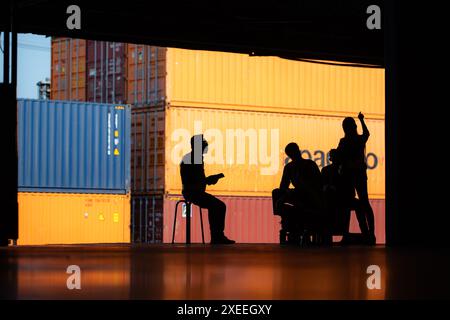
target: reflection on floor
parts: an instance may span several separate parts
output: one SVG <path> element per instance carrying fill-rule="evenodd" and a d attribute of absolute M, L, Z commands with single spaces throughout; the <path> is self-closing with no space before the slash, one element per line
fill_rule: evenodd
<path fill-rule="evenodd" d="M 396 249 L 381 247 L 311 248 L 281 247 L 277 245 L 242 245 L 228 247 L 204 245 L 154 245 L 148 246 L 114 245 L 16 247 L 0 248 L 0 298 L 17 299 L 408 299 L 450 298 L 450 257 L 447 250 L 415 249 Z M 81 290 L 68 290 L 67 281 L 71 274 L 66 273 L 68 265 L 78 265 L 81 271 Z M 367 268 L 372 265 L 379 265 L 381 273 L 380 283 L 381 289 L 368 290 L 367 279 L 372 275 L 367 273 Z"/>

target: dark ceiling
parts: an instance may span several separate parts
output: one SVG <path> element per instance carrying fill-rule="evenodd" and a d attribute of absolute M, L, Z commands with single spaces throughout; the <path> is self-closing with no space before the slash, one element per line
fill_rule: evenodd
<path fill-rule="evenodd" d="M 257 55 L 273 55 L 294 59 L 309 59 L 332 60 L 361 64 L 384 66 L 383 30 L 369 30 L 366 26 L 366 21 L 369 16 L 366 12 L 368 5 L 377 4 L 382 8 L 382 1 L 354 0 L 275 1 L 271 3 L 259 1 L 207 1 L 201 0 L 189 1 L 155 1 L 129 0 L 121 2 L 98 0 L 85 1 L 47 0 L 15 0 L 15 24 L 19 33 L 34 33 L 52 36 L 66 36 L 91 39 L 128 42 L 195 49 L 216 50 L 245 53 Z M 66 10 L 70 4 L 77 4 L 81 9 L 81 30 L 68 30 L 66 26 L 67 15 Z M 0 10 L 1 17 L 0 26 L 4 31 L 8 10 Z M 7 6 L 6 0 L 0 5 Z"/>

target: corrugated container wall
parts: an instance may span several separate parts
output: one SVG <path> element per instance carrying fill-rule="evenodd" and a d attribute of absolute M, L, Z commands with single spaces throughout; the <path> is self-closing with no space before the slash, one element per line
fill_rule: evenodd
<path fill-rule="evenodd" d="M 227 212 L 225 226 L 225 234 L 239 243 L 279 243 L 280 217 L 273 215 L 272 202 L 271 197 L 236 197 L 218 196 L 227 205 Z M 175 204 L 182 197 L 173 195 L 165 198 L 164 205 L 164 242 L 169 244 L 172 240 L 173 224 Z M 371 200 L 371 204 L 374 211 L 375 219 L 375 227 L 377 243 L 381 244 L 385 243 L 385 200 Z M 192 206 L 191 234 L 191 238 L 193 242 L 201 242 L 201 230 L 199 210 L 197 206 Z M 182 213 L 182 206 L 179 205 L 175 235 L 175 242 L 185 242 L 185 217 Z M 205 241 L 209 243 L 210 239 L 209 225 L 207 217 L 207 210 L 203 210 L 203 219 L 205 234 Z M 360 232 L 356 218 L 354 213 L 352 213 L 350 231 L 356 233 Z"/>
<path fill-rule="evenodd" d="M 131 189 L 133 194 L 164 193 L 165 153 L 165 114 L 164 110 L 153 108 L 133 108 L 132 113 L 131 144 Z"/>
<path fill-rule="evenodd" d="M 384 69 L 327 65 L 289 60 L 276 57 L 261 57 L 232 53 L 169 48 L 167 54 L 167 99 L 171 106 L 175 106 L 264 111 L 281 113 L 300 113 L 318 115 L 354 115 L 363 110 L 368 118 L 384 119 L 385 110 Z"/>
<path fill-rule="evenodd" d="M 86 103 L 44 100 L 29 100 L 19 99 L 18 104 L 18 130 L 19 172 L 18 185 L 20 191 L 39 192 L 113 193 L 122 194 L 129 193 L 130 179 L 130 137 L 131 115 L 129 106 L 123 105 Z"/>
<path fill-rule="evenodd" d="M 61 100 L 84 101 L 86 100 L 86 41 L 81 39 L 59 38 L 52 38 L 51 45 L 51 87 L 50 98 L 53 100 Z"/>
<path fill-rule="evenodd" d="M 130 195 L 52 193 L 27 193 L 19 192 L 18 196 L 19 208 L 19 234 L 18 245 L 27 245 L 64 244 L 91 243 L 126 243 L 130 241 Z"/>
<path fill-rule="evenodd" d="M 137 107 L 156 106 L 162 106 L 165 104 L 166 88 L 166 48 L 142 45 L 127 44 L 127 93 L 127 102 Z"/>
<path fill-rule="evenodd" d="M 126 103 L 127 96 L 126 89 L 127 45 L 123 43 L 110 42 L 87 40 L 87 101 L 91 102 L 114 103 Z"/>
<path fill-rule="evenodd" d="M 136 195 L 132 194 L 131 203 L 132 216 L 131 217 L 131 238 L 134 243 L 161 243 L 163 240 L 163 217 L 164 194 L 150 194 Z"/>
<path fill-rule="evenodd" d="M 287 160 L 283 149 L 291 141 L 299 144 L 304 158 L 315 160 L 320 168 L 328 164 L 328 153 L 330 149 L 336 148 L 343 134 L 341 125 L 343 118 L 319 116 L 236 111 L 199 108 L 184 108 L 172 107 L 166 110 L 166 166 L 165 189 L 169 194 L 181 194 L 181 179 L 179 173 L 179 164 L 183 155 L 190 151 L 190 137 L 195 134 L 203 133 L 209 142 L 208 154 L 204 155 L 206 174 L 224 173 L 225 177 L 216 184 L 208 187 L 208 191 L 217 195 L 252 196 L 270 196 L 272 190 L 279 185 L 284 165 Z M 384 120 L 368 120 L 366 121 L 371 134 L 366 151 L 369 182 L 369 196 L 374 199 L 385 199 L 385 127 Z"/>

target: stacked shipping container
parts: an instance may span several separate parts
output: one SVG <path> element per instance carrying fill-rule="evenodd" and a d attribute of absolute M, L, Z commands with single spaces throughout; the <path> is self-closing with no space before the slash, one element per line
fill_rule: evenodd
<path fill-rule="evenodd" d="M 61 100 L 86 101 L 86 40 L 62 38 L 53 38 L 51 45 L 51 91 L 50 96 L 52 100 Z"/>
<path fill-rule="evenodd" d="M 94 41 L 88 40 L 86 53 L 87 57 L 86 63 L 87 67 L 87 96 L 86 101 L 92 102 L 113 103 L 124 103 L 126 100 L 126 82 L 124 81 L 126 76 L 127 51 L 127 46 L 121 43 Z"/>
<path fill-rule="evenodd" d="M 130 107 L 121 105 L 101 104 L 44 100 L 18 100 L 19 198 L 19 244 L 47 244 L 129 242 L 130 236 L 129 224 L 130 218 Z"/>
<path fill-rule="evenodd" d="M 278 186 L 285 161 L 284 146 L 291 141 L 299 142 L 304 157 L 313 159 L 321 168 L 328 163 L 327 153 L 332 148 L 336 147 L 342 134 L 341 121 L 346 116 L 356 116 L 359 111 L 365 112 L 371 135 L 367 148 L 370 199 L 375 212 L 377 242 L 385 243 L 385 204 L 384 93 L 384 70 L 327 65 L 291 61 L 273 57 L 252 57 L 240 54 L 168 49 L 167 53 L 166 152 L 164 220 L 164 241 L 170 241 L 174 204 L 180 196 L 181 187 L 178 166 L 181 157 L 189 148 L 189 136 L 203 132 L 210 143 L 209 152 L 205 158 L 207 174 L 223 172 L 226 178 L 207 189 L 227 203 L 227 234 L 239 242 L 278 242 L 279 218 L 273 216 L 270 195 L 272 189 Z M 192 230 L 195 241 L 200 241 L 198 215 L 194 213 Z M 184 237 L 184 220 L 180 215 L 175 237 L 181 242 Z M 359 227 L 352 216 L 351 231 L 356 232 Z"/>
<path fill-rule="evenodd" d="M 305 156 L 315 160 L 321 168 L 327 164 L 327 151 L 336 146 L 342 134 L 340 124 L 344 116 L 355 116 L 360 110 L 365 113 L 372 134 L 367 149 L 367 158 L 369 166 L 369 191 L 376 214 L 378 242 L 384 243 L 384 167 L 384 69 L 379 69 L 326 65 L 286 60 L 274 57 L 252 57 L 241 54 L 188 50 L 127 44 L 125 52 L 126 71 L 121 79 L 124 84 L 126 102 L 133 105 L 131 154 L 132 221 L 132 240 L 140 242 L 161 242 L 171 238 L 174 201 L 179 198 L 181 189 L 178 165 L 183 152 L 187 152 L 190 135 L 203 132 L 209 140 L 211 147 L 208 156 L 207 173 L 225 172 L 226 178 L 208 189 L 228 204 L 227 232 L 240 242 L 277 242 L 278 219 L 271 214 L 270 191 L 278 185 L 285 160 L 283 148 L 290 141 L 298 142 Z M 97 66 L 95 88 L 101 87 L 97 77 L 106 76 Z M 180 241 L 185 231 L 179 222 L 176 236 Z M 108 94 L 97 95 L 96 99 L 104 99 Z M 352 230 L 356 229 L 356 223 L 352 219 Z M 106 65 L 118 65 L 107 61 Z M 94 50 L 101 51 L 100 45 Z M 91 58 L 88 52 L 88 65 Z"/>

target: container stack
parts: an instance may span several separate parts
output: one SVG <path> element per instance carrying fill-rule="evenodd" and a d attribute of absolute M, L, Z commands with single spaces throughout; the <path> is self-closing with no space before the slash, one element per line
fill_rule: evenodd
<path fill-rule="evenodd" d="M 52 38 L 51 47 L 51 90 L 50 99 L 55 100 L 86 101 L 86 40 L 79 39 L 59 38 Z"/>
<path fill-rule="evenodd" d="M 18 100 L 19 196 L 19 236 L 18 243 L 24 245 L 90 243 L 125 243 L 130 241 L 130 120 L 131 116 L 129 106 L 111 104 L 42 100 Z"/>
<path fill-rule="evenodd" d="M 175 49 L 169 48 L 167 52 L 166 147 L 164 222 L 164 242 L 170 242 L 175 201 L 180 197 L 181 187 L 178 164 L 182 154 L 189 149 L 187 136 L 203 132 L 210 145 L 205 161 L 206 174 L 224 173 L 225 177 L 215 185 L 207 187 L 210 192 L 218 196 L 227 204 L 226 234 L 239 242 L 258 242 L 271 243 L 278 242 L 279 220 L 272 212 L 271 190 L 279 186 L 284 164 L 288 161 L 284 153 L 285 146 L 290 142 L 298 142 L 304 158 L 313 159 L 321 169 L 329 163 L 328 156 L 329 149 L 336 148 L 343 133 L 341 125 L 343 118 L 347 116 L 356 117 L 361 110 L 365 115 L 367 124 L 371 133 L 366 152 L 369 181 L 369 193 L 375 214 L 377 242 L 385 243 L 385 188 L 384 69 L 354 67 L 293 61 L 274 57 L 255 57 L 241 54 Z M 201 241 L 198 215 L 194 212 L 192 229 L 194 241 Z M 183 241 L 185 231 L 181 216 L 175 239 Z M 351 231 L 358 232 L 357 220 L 352 216 Z"/>
<path fill-rule="evenodd" d="M 384 69 L 355 67 L 294 61 L 273 57 L 257 57 L 240 54 L 178 49 L 126 44 L 126 49 L 115 43 L 87 45 L 88 52 L 92 47 L 97 52 L 96 67 L 92 68 L 91 53 L 87 53 L 88 82 L 95 76 L 94 84 L 87 84 L 88 98 L 95 89 L 95 102 L 113 102 L 117 94 L 112 94 L 112 88 L 124 88 L 125 103 L 132 105 L 131 146 L 132 242 L 171 242 L 175 202 L 181 198 L 181 181 L 179 173 L 179 163 L 183 154 L 189 152 L 189 140 L 192 135 L 203 133 L 210 144 L 210 149 L 205 158 L 207 174 L 224 173 L 225 177 L 217 185 L 208 187 L 208 191 L 219 197 L 227 204 L 226 234 L 239 242 L 278 243 L 279 217 L 272 215 L 271 191 L 278 186 L 286 159 L 284 148 L 286 144 L 293 141 L 298 143 L 304 156 L 317 162 L 320 168 L 328 164 L 328 151 L 335 148 L 343 134 L 340 124 L 345 116 L 356 117 L 359 111 L 364 112 L 371 135 L 366 151 L 369 180 L 369 192 L 376 219 L 377 241 L 385 243 L 384 225 L 385 171 L 384 124 Z M 196 208 L 192 219 L 192 241 L 201 241 L 199 217 Z M 175 239 L 184 242 L 184 216 L 179 214 Z M 352 218 L 351 231 L 357 231 L 357 222 Z M 114 60 L 110 50 L 101 46 L 116 49 Z M 105 61 L 98 60 L 98 51 Z M 99 69 L 98 65 L 108 66 Z"/>

